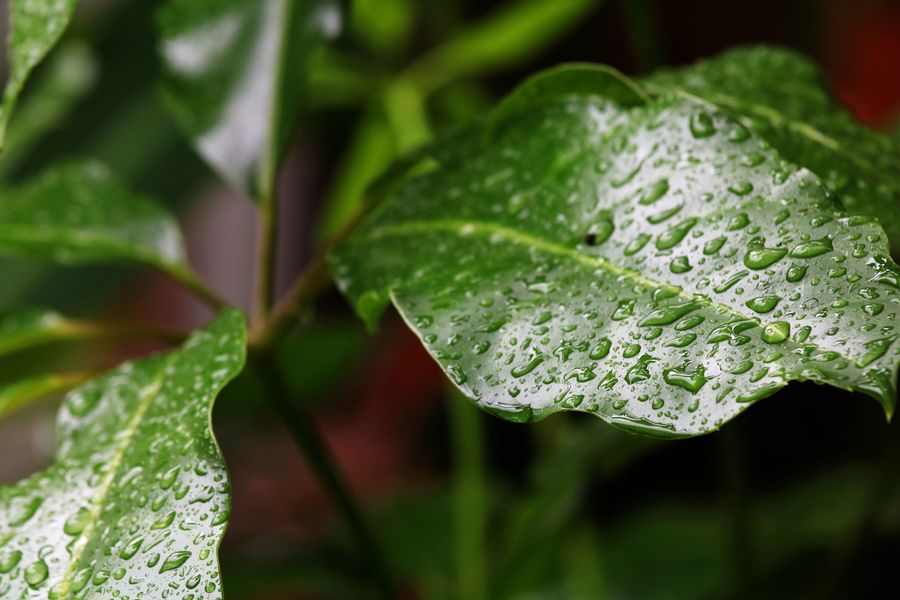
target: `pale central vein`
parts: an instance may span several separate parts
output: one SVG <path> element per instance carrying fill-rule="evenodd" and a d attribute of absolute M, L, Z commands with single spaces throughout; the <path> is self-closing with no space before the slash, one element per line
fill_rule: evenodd
<path fill-rule="evenodd" d="M 706 94 L 696 92 L 677 86 L 673 88 L 647 83 L 645 87 L 657 94 L 669 89 L 674 89 L 689 96 L 702 98 L 714 104 L 723 105 L 735 110 L 746 110 L 774 124 L 784 126 L 795 131 L 810 140 L 847 159 L 868 174 L 880 178 L 882 174 L 877 168 L 854 153 L 850 152 L 837 140 L 823 132 L 813 125 L 802 120 L 789 118 L 776 109 L 766 105 L 746 101 L 730 95 L 718 93 Z"/>
<path fill-rule="evenodd" d="M 109 494 L 116 477 L 121 467 L 126 452 L 136 434 L 143 419 L 153 402 L 157 397 L 162 386 L 166 372 L 175 359 L 174 353 L 163 363 L 155 377 L 145 386 L 139 392 L 138 404 L 133 415 L 121 432 L 109 462 L 111 466 L 97 489 L 97 495 L 94 500 L 85 526 L 73 545 L 74 549 L 67 569 L 60 583 L 59 598 L 64 598 L 71 584 L 74 572 L 86 548 L 104 508 L 106 498 Z"/>
<path fill-rule="evenodd" d="M 605 271 L 616 276 L 625 278 L 638 284 L 654 288 L 662 288 L 670 291 L 687 301 L 701 302 L 720 313 L 724 313 L 743 320 L 759 321 L 756 316 L 742 313 L 728 305 L 716 302 L 706 296 L 689 292 L 679 286 L 654 280 L 644 276 L 632 269 L 618 265 L 603 257 L 588 255 L 561 244 L 546 240 L 524 232 L 494 223 L 453 219 L 410 221 L 398 224 L 379 226 L 366 234 L 366 238 L 374 240 L 384 237 L 432 233 L 438 231 L 449 232 L 463 237 L 467 235 L 479 235 L 490 239 L 496 237 L 515 244 L 539 250 L 546 253 L 568 258 L 584 266 Z M 856 361 L 830 348 L 824 348 L 815 344 L 804 344 L 834 353 L 854 365 Z"/>

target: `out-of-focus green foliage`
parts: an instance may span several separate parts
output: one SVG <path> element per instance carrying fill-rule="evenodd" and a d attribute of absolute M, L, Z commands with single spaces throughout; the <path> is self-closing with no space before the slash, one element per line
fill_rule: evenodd
<path fill-rule="evenodd" d="M 215 1 L 169 0 L 160 14 L 161 54 L 166 67 L 165 96 L 179 122 L 206 160 L 231 184 L 257 198 L 271 192 L 276 174 L 304 101 L 306 64 L 311 53 L 321 41 L 335 36 L 340 31 L 342 16 L 338 0 L 221 0 Z"/>
<path fill-rule="evenodd" d="M 19 96 L 30 74 L 45 57 L 57 42 L 66 28 L 78 0 L 10 0 L 8 46 L 9 69 L 0 110 L 0 149 L 4 146 L 6 128 Z"/>

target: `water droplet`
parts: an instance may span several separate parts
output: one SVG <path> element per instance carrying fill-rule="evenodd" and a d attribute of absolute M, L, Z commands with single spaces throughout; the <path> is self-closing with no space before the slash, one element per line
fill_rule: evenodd
<path fill-rule="evenodd" d="M 144 539 L 140 536 L 136 536 L 129 541 L 119 552 L 119 557 L 125 560 L 131 559 L 138 551 L 143 543 Z"/>
<path fill-rule="evenodd" d="M 780 301 L 780 297 L 772 295 L 766 295 L 753 298 L 745 302 L 746 306 L 758 313 L 767 313 L 773 310 Z"/>
<path fill-rule="evenodd" d="M 646 380 L 650 378 L 649 368 L 651 364 L 659 360 L 648 354 L 643 354 L 638 360 L 626 373 L 625 377 L 626 383 L 633 384 Z"/>
<path fill-rule="evenodd" d="M 585 243 L 590 246 L 598 245 L 602 244 L 610 238 L 615 229 L 611 215 L 604 213 L 594 226 L 591 228 L 585 238 Z"/>
<path fill-rule="evenodd" d="M 652 205 L 665 195 L 669 190 L 669 183 L 667 179 L 661 179 L 652 185 L 647 189 L 639 200 L 639 204 L 644 205 Z"/>
<path fill-rule="evenodd" d="M 726 227 L 726 231 L 733 232 L 742 229 L 747 226 L 750 222 L 749 216 L 745 213 L 739 213 L 730 219 Z"/>
<path fill-rule="evenodd" d="M 728 190 L 736 195 L 741 196 L 745 196 L 753 191 L 753 187 L 752 183 L 748 182 L 740 182 L 740 183 L 729 186 Z"/>
<path fill-rule="evenodd" d="M 689 301 L 684 303 L 671 305 L 659 308 L 651 312 L 639 322 L 639 326 L 653 326 L 668 325 L 691 312 L 700 308 L 700 303 L 693 301 Z"/>
<path fill-rule="evenodd" d="M 784 321 L 778 321 L 767 324 L 763 329 L 760 338 L 765 342 L 771 344 L 775 344 L 783 342 L 790 336 L 790 324 Z"/>
<path fill-rule="evenodd" d="M 753 241 L 748 248 L 743 260 L 744 264 L 749 268 L 756 270 L 763 269 L 768 267 L 780 260 L 787 254 L 787 249 L 779 247 L 772 248 L 764 247 L 760 241 Z"/>
<path fill-rule="evenodd" d="M 83 531 L 89 520 L 90 516 L 90 511 L 85 507 L 80 507 L 73 515 L 68 518 L 64 524 L 63 529 L 66 534 L 72 536 L 78 535 Z"/>
<path fill-rule="evenodd" d="M 693 137 L 698 138 L 706 138 L 711 136 L 716 132 L 716 128 L 712 118 L 707 112 L 701 110 L 691 115 L 689 126 Z"/>
<path fill-rule="evenodd" d="M 750 273 L 748 271 L 740 271 L 731 276 L 730 278 L 718 285 L 713 288 L 713 291 L 717 293 L 723 293 L 728 290 L 739 282 Z"/>
<path fill-rule="evenodd" d="M 788 268 L 786 275 L 786 280 L 789 282 L 794 283 L 798 282 L 803 279 L 807 271 L 807 267 L 803 265 L 793 265 Z"/>
<path fill-rule="evenodd" d="M 719 326 L 712 330 L 707 338 L 707 343 L 714 343 L 727 342 L 733 346 L 740 346 L 750 341 L 750 337 L 742 334 L 745 331 L 757 327 L 758 323 L 753 320 L 746 319 L 740 320 L 732 321 Z"/>
<path fill-rule="evenodd" d="M 717 253 L 722 247 L 726 243 L 726 239 L 723 235 L 722 237 L 715 238 L 706 242 L 703 249 L 703 253 L 706 255 L 711 255 Z"/>
<path fill-rule="evenodd" d="M 185 563 L 191 557 L 191 552 L 187 551 L 176 551 L 169 555 L 165 560 L 160 569 L 160 573 L 162 573 L 176 569 Z"/>
<path fill-rule="evenodd" d="M 38 559 L 38 560 L 28 565 L 24 571 L 24 578 L 27 584 L 33 588 L 37 587 L 46 580 L 49 574 L 49 569 L 47 563 L 42 559 Z"/>
<path fill-rule="evenodd" d="M 26 499 L 18 498 L 14 500 L 9 511 L 9 524 L 15 527 L 21 526 L 33 517 L 43 502 L 43 499 L 39 497 L 33 497 Z"/>
<path fill-rule="evenodd" d="M 691 271 L 693 267 L 690 264 L 689 259 L 685 256 L 679 256 L 674 258 L 670 263 L 669 267 L 671 272 L 675 274 L 680 274 L 685 273 Z"/>
<path fill-rule="evenodd" d="M 599 360 L 606 357 L 609 353 L 611 346 L 611 340 L 605 337 L 600 339 L 596 345 L 590 350 L 589 357 L 593 360 Z"/>
<path fill-rule="evenodd" d="M 682 348 L 689 345 L 696 340 L 697 335 L 693 333 L 689 333 L 674 338 L 666 342 L 663 346 L 670 347 Z"/>
<path fill-rule="evenodd" d="M 644 248 L 651 238 L 650 234 L 640 233 L 632 240 L 627 244 L 623 250 L 623 254 L 627 256 L 632 256 Z"/>
<path fill-rule="evenodd" d="M 790 256 L 797 258 L 809 258 L 821 255 L 833 251 L 832 241 L 826 237 L 820 240 L 812 240 L 800 243 L 793 247 L 790 252 Z"/>
<path fill-rule="evenodd" d="M 633 316 L 634 311 L 634 307 L 636 303 L 636 299 L 625 299 L 617 302 L 617 307 L 611 317 L 612 320 L 620 321 Z"/>
<path fill-rule="evenodd" d="M 861 367 L 865 367 L 883 356 L 894 342 L 896 338 L 893 336 L 872 340 L 863 344 L 867 351 L 856 363 Z"/>
<path fill-rule="evenodd" d="M 698 218 L 690 218 L 682 221 L 659 235 L 655 243 L 657 250 L 663 250 L 670 249 L 682 241 L 687 234 L 698 222 Z"/>
<path fill-rule="evenodd" d="M 4 574 L 9 572 L 17 566 L 21 560 L 22 556 L 22 552 L 18 550 L 13 550 L 11 551 L 5 551 L 0 557 L 0 574 Z"/>
<path fill-rule="evenodd" d="M 535 355 L 527 362 L 512 369 L 511 374 L 513 377 L 520 378 L 530 373 L 546 360 L 546 356 L 542 355 Z"/>
<path fill-rule="evenodd" d="M 693 393 L 698 392 L 703 385 L 709 381 L 705 374 L 705 370 L 702 365 L 697 367 L 694 371 L 690 371 L 675 368 L 669 369 L 664 369 L 663 374 L 665 382 L 671 385 L 683 388 Z"/>

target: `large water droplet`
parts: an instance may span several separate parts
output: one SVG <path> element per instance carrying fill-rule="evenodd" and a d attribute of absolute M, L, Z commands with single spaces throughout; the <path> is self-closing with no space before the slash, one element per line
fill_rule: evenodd
<path fill-rule="evenodd" d="M 767 324 L 763 329 L 760 338 L 765 342 L 771 344 L 775 344 L 783 342 L 790 336 L 790 324 L 784 321 L 778 321 Z"/>

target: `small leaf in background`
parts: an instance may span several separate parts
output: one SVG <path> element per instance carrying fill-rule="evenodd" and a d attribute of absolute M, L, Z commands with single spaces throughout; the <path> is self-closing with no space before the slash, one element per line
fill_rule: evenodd
<path fill-rule="evenodd" d="M 2 105 L 0 109 L 0 149 L 4 144 L 5 130 L 19 95 L 32 71 L 44 58 L 58 41 L 68 24 L 76 4 L 76 0 L 9 0 L 9 31 L 8 40 L 9 76 L 4 90 Z"/>
<path fill-rule="evenodd" d="M 73 373 L 51 374 L 38 375 L 7 385 L 0 387 L 0 419 L 36 400 L 67 390 L 89 379 L 92 374 L 85 372 L 77 372 Z"/>
<path fill-rule="evenodd" d="M 562 37 L 565 32 L 579 23 L 588 14 L 603 4 L 603 0 L 524 0 L 507 3 L 483 19 L 464 28 L 456 35 L 439 45 L 416 62 L 410 75 L 426 93 L 459 78 L 480 76 L 523 63 Z"/>
<path fill-rule="evenodd" d="M 4 540 L 0 555 L 4 587 L 16 597 L 135 597 L 139 596 L 164 597 L 174 587 L 197 597 L 222 598 L 222 591 L 216 553 L 231 511 L 226 467 L 209 427 L 212 405 L 221 388 L 242 369 L 245 357 L 245 333 L 243 317 L 236 311 L 226 311 L 204 330 L 196 332 L 179 351 L 132 362 L 68 394 L 59 417 L 59 450 L 54 465 L 14 485 L 0 487 L 0 539 Z"/>
<path fill-rule="evenodd" d="M 52 311 L 42 309 L 30 308 L 9 312 L 0 316 L 0 356 L 19 351 L 23 349 L 65 337 L 69 327 L 68 322 L 60 315 Z"/>
<path fill-rule="evenodd" d="M 227 181 L 256 198 L 273 184 L 274 174 L 288 143 L 304 100 L 305 72 L 310 55 L 321 42 L 336 36 L 342 25 L 341 7 L 336 0 L 169 0 L 160 12 L 161 52 L 165 68 L 164 96 L 179 123 L 204 157 Z"/>
<path fill-rule="evenodd" d="M 183 241 L 177 222 L 162 207 L 127 190 L 103 165 L 91 162 L 65 165 L 44 173 L 35 180 L 19 187 L 0 190 L 0 255 L 51 260 L 71 264 L 104 261 L 134 261 L 158 268 L 190 286 L 196 286 L 196 277 L 187 266 Z"/>
<path fill-rule="evenodd" d="M 880 400 L 888 416 L 894 411 L 897 358 L 894 325 L 900 270 L 890 259 L 885 232 L 869 218 L 844 216 L 819 178 L 784 160 L 740 123 L 705 102 L 670 96 L 643 107 L 627 109 L 595 97 L 558 99 L 557 93 L 519 118 L 475 130 L 435 152 L 436 167 L 407 181 L 332 257 L 338 283 L 370 325 L 391 300 L 456 385 L 485 409 L 515 421 L 532 421 L 562 410 L 589 412 L 623 428 L 659 436 L 696 435 L 714 430 L 749 406 L 795 380 L 809 380 L 863 392 Z"/>
<path fill-rule="evenodd" d="M 729 51 L 719 56 L 682 69 L 660 72 L 649 77 L 644 84 L 650 92 L 658 94 L 681 90 L 709 101 L 743 118 L 786 159 L 806 167 L 819 176 L 840 197 L 850 214 L 863 214 L 878 218 L 891 237 L 895 251 L 900 247 L 900 221 L 895 214 L 900 198 L 900 143 L 857 122 L 832 96 L 822 74 L 812 62 L 791 51 L 765 47 L 749 47 Z"/>

